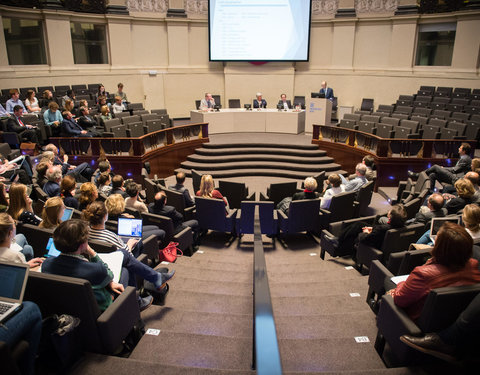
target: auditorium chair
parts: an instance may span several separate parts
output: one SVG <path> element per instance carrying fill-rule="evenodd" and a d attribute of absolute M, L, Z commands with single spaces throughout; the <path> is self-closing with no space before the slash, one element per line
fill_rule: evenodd
<path fill-rule="evenodd" d="M 196 212 L 196 218 L 202 230 L 211 230 L 230 233 L 235 237 L 235 220 L 237 213 L 237 209 L 230 210 L 230 212 L 226 213 L 226 209 L 225 202 L 221 199 L 206 198 L 195 196 Z"/>
<path fill-rule="evenodd" d="M 136 110 L 132 111 L 132 115 L 140 115 L 151 114 L 147 111 L 149 110 L 142 109 L 140 110 Z"/>
<path fill-rule="evenodd" d="M 133 123 L 128 123 L 127 128 L 127 136 L 133 138 L 143 137 L 148 129 L 146 126 L 144 126 L 142 122 L 131 122 Z"/>
<path fill-rule="evenodd" d="M 345 249 L 340 246 L 339 240 L 340 236 L 345 230 L 349 226 L 354 223 L 358 222 L 362 222 L 369 226 L 373 226 L 376 216 L 371 216 L 339 221 L 330 223 L 327 229 L 322 229 L 320 238 L 321 240 L 320 244 L 321 250 L 320 257 L 323 261 L 325 258 L 325 253 L 328 253 L 331 257 L 343 256 L 347 254 L 350 249 Z"/>
<path fill-rule="evenodd" d="M 480 124 L 477 124 L 474 123 L 467 125 L 465 132 L 465 138 L 468 140 L 476 140 L 478 141 L 480 133 L 479 131 L 480 129 Z"/>
<path fill-rule="evenodd" d="M 408 121 L 409 117 L 409 114 L 399 113 L 394 113 L 390 115 L 390 117 L 394 118 L 403 119 L 407 119 Z"/>
<path fill-rule="evenodd" d="M 303 232 L 319 232 L 319 220 L 322 215 L 319 210 L 320 206 L 320 199 L 306 199 L 304 200 L 296 200 L 291 202 L 288 211 L 288 216 L 282 211 L 278 211 L 279 229 L 283 234 L 289 234 Z"/>
<path fill-rule="evenodd" d="M 376 122 L 364 121 L 363 120 L 358 122 L 357 130 L 363 132 L 371 134 L 374 134 L 374 132 L 376 128 Z"/>
<path fill-rule="evenodd" d="M 338 124 L 339 127 L 347 129 L 358 130 L 358 126 L 357 126 L 355 121 L 346 119 L 342 119 Z"/>
<path fill-rule="evenodd" d="M 77 329 L 81 342 L 83 350 L 91 352 L 106 354 L 115 354 L 122 346 L 122 342 L 138 322 L 140 318 L 139 307 L 135 288 L 127 287 L 102 314 L 99 308 L 91 284 L 87 280 L 38 272 L 29 272 L 24 299 L 36 303 L 39 307 L 44 318 L 55 314 L 59 315 L 66 314 L 74 316 L 80 319 L 80 324 Z"/>
<path fill-rule="evenodd" d="M 394 137 L 392 138 L 401 139 L 405 139 L 410 138 L 411 133 L 411 129 L 407 127 L 398 126 L 394 128 Z M 395 153 L 399 153 L 397 152 L 396 152 L 392 147 L 392 151 Z M 394 146 L 394 144 L 391 144 L 391 146 Z"/>
<path fill-rule="evenodd" d="M 409 115 L 413 112 L 413 108 L 412 106 L 402 105 L 397 105 L 394 112 L 396 113 Z"/>
<path fill-rule="evenodd" d="M 376 134 L 377 136 L 381 138 L 393 138 L 394 132 L 394 127 L 391 125 L 380 123 L 378 125 L 377 123 Z"/>
<path fill-rule="evenodd" d="M 392 105 L 384 105 L 382 104 L 378 106 L 377 111 L 377 112 L 381 112 L 389 114 L 393 113 L 394 110 L 394 106 Z"/>
<path fill-rule="evenodd" d="M 457 112 L 455 111 L 451 113 L 450 120 L 459 120 L 459 122 L 463 122 L 465 123 L 470 119 L 470 115 L 466 113 L 462 112 Z"/>
<path fill-rule="evenodd" d="M 361 114 L 355 114 L 345 113 L 343 119 L 345 120 L 349 120 L 357 122 L 361 120 L 362 118 Z"/>
<path fill-rule="evenodd" d="M 424 125 L 423 128 L 422 139 L 439 139 L 440 137 L 440 130 L 439 126 L 436 126 L 428 124 L 426 125 Z"/>
<path fill-rule="evenodd" d="M 294 96 L 293 104 L 295 108 L 298 104 L 302 109 L 305 109 L 305 96 Z"/>
<path fill-rule="evenodd" d="M 327 228 L 330 223 L 354 218 L 356 209 L 355 201 L 357 196 L 357 192 L 354 191 L 350 192 L 344 192 L 336 195 L 332 197 L 329 208 L 327 209 L 319 209 L 322 215 L 320 219 L 320 225 L 319 229 Z"/>
<path fill-rule="evenodd" d="M 112 126 L 110 130 L 115 138 L 126 138 L 127 136 L 127 130 L 126 125 L 123 124 L 121 125 Z"/>
<path fill-rule="evenodd" d="M 125 125 L 132 123 L 136 123 L 141 122 L 141 118 L 140 115 L 131 115 L 129 116 L 122 116 L 121 119 L 122 124 L 126 124 Z"/>
<path fill-rule="evenodd" d="M 464 136 L 465 134 L 467 125 L 463 123 L 449 121 L 447 125 L 447 129 L 450 129 L 456 131 L 458 136 Z"/>
<path fill-rule="evenodd" d="M 29 347 L 28 341 L 21 340 L 12 347 L 8 347 L 10 346 L 4 341 L 0 341 L 0 360 L 2 364 L 2 370 L 5 374 L 14 375 L 21 375 L 19 364 L 24 360 L 24 356 Z"/>
<path fill-rule="evenodd" d="M 160 191 L 160 188 L 156 182 L 149 178 L 145 178 L 144 181 L 144 186 L 146 195 L 146 199 L 147 203 L 153 203 L 155 199 L 155 195 Z"/>
<path fill-rule="evenodd" d="M 430 359 L 430 358 L 402 343 L 399 338 L 403 335 L 421 336 L 427 333 L 438 332 L 450 326 L 470 303 L 480 292 L 480 284 L 459 286 L 438 288 L 431 290 L 427 296 L 420 316 L 415 322 L 410 319 L 405 310 L 395 305 L 393 298 L 389 295 L 385 295 L 382 299 L 377 317 L 377 326 L 378 330 L 375 342 L 375 349 L 382 358 L 386 342 L 389 345 L 391 354 L 395 357 L 395 366 L 407 366 L 421 363 Z"/>
<path fill-rule="evenodd" d="M 200 109 L 201 104 L 201 100 L 195 100 L 195 107 L 196 109 Z"/>
<path fill-rule="evenodd" d="M 127 112 L 120 112 L 113 114 L 114 118 L 120 120 L 121 122 L 123 118 L 129 117 L 131 116 L 130 112 L 126 111 Z M 108 120 L 106 121 L 110 121 L 112 120 Z M 118 123 L 119 124 L 122 122 Z"/>
<path fill-rule="evenodd" d="M 21 151 L 18 149 L 14 149 L 13 151 L 8 143 L 0 143 L 0 154 L 4 156 L 7 160 L 11 160 L 19 156 L 21 156 Z"/>
<path fill-rule="evenodd" d="M 432 111 L 432 109 L 428 108 L 423 108 L 417 107 L 413 109 L 412 116 L 419 116 L 428 117 L 431 115 Z"/>
<path fill-rule="evenodd" d="M 193 189 L 193 194 L 200 190 L 200 186 L 201 182 L 202 174 L 198 172 L 194 169 L 192 169 L 191 172 L 192 181 Z"/>
<path fill-rule="evenodd" d="M 391 229 L 386 232 L 381 249 L 378 249 L 363 243 L 358 244 L 356 252 L 356 268 L 363 274 L 364 267 L 370 268 L 372 261 L 377 259 L 384 263 L 387 261 L 391 253 L 393 253 L 407 250 L 410 244 L 417 241 L 425 231 L 425 227 L 423 223 L 419 224 L 413 224 L 403 228 Z"/>
<path fill-rule="evenodd" d="M 267 189 L 266 196 L 260 191 L 260 201 L 273 201 L 276 207 L 278 203 L 282 200 L 287 197 L 292 197 L 296 192 L 297 182 L 287 182 L 283 183 L 272 183 Z"/>
<path fill-rule="evenodd" d="M 369 274 L 368 282 L 369 288 L 367 294 L 366 301 L 374 313 L 378 313 L 379 302 L 386 291 L 395 288 L 395 283 L 391 279 L 392 277 L 410 274 L 415 267 L 423 265 L 431 256 L 431 246 L 424 249 L 414 250 L 409 250 L 390 254 L 389 258 L 384 266 L 379 260 L 372 261 Z"/>
<path fill-rule="evenodd" d="M 415 198 L 412 199 L 405 203 L 404 202 L 404 207 L 407 214 L 407 220 L 414 218 L 417 213 L 422 205 L 429 190 L 425 189 Z"/>
<path fill-rule="evenodd" d="M 175 233 L 173 222 L 170 218 L 165 216 L 142 212 L 141 215 L 143 221 L 143 225 L 155 225 L 160 229 L 164 230 L 166 234 L 163 242 L 161 246 L 165 246 L 172 241 L 178 243 L 177 247 L 183 251 L 185 255 L 193 255 L 192 247 L 193 241 L 193 233 L 190 227 L 187 227 L 179 232 Z M 150 258 L 156 255 L 155 252 L 147 254 L 149 258 Z"/>
<path fill-rule="evenodd" d="M 360 109 L 363 111 L 367 111 L 372 112 L 374 107 L 374 99 L 363 98 L 362 100 L 361 107 Z"/>
<path fill-rule="evenodd" d="M 386 117 L 382 117 L 380 122 L 384 124 L 392 125 L 394 126 L 398 126 L 401 120 L 397 118 L 388 117 L 384 116 Z"/>
<path fill-rule="evenodd" d="M 185 207 L 185 200 L 183 194 L 177 191 L 171 190 L 164 187 L 160 187 L 161 190 L 165 192 L 167 200 L 167 205 L 173 206 L 184 218 L 184 220 L 190 220 L 195 218 L 195 206 L 189 207 Z"/>
<path fill-rule="evenodd" d="M 218 184 L 219 184 L 218 190 L 220 191 L 223 196 L 227 198 L 230 208 L 234 208 L 239 209 L 242 201 L 251 201 L 255 200 L 255 193 L 252 193 L 249 197 L 249 190 L 245 183 L 233 182 L 229 181 L 219 180 Z"/>
<path fill-rule="evenodd" d="M 138 110 L 143 110 L 144 108 L 142 103 L 129 103 L 127 109 L 131 111 Z"/>
<path fill-rule="evenodd" d="M 34 252 L 34 257 L 44 257 L 47 252 L 46 250 L 49 239 L 53 236 L 53 229 L 41 228 L 38 226 L 19 222 L 16 228 L 16 232 L 25 235 L 28 242 L 32 247 Z"/>
<path fill-rule="evenodd" d="M 115 126 L 121 125 L 121 118 L 119 117 L 117 118 L 116 116 L 116 118 L 102 122 L 105 129 L 105 131 L 110 132 L 112 127 Z"/>
<path fill-rule="evenodd" d="M 151 112 L 151 114 L 153 114 L 166 115 L 167 114 L 167 110 L 165 109 L 152 109 Z"/>
<path fill-rule="evenodd" d="M 374 181 L 369 181 L 360 188 L 356 195 L 354 204 L 355 206 L 354 217 L 359 217 L 367 215 L 368 208 L 371 202 L 372 197 L 375 183 Z"/>
<path fill-rule="evenodd" d="M 249 201 L 241 201 L 241 208 L 238 212 L 236 218 L 236 232 L 239 236 L 239 242 L 240 244 L 242 234 L 254 234 L 255 209 L 258 205 L 259 211 L 259 217 L 261 233 L 266 235 L 275 236 L 278 230 L 278 213 L 274 208 L 273 202 Z"/>
<path fill-rule="evenodd" d="M 147 128 L 147 133 L 150 133 L 158 131 L 164 129 L 164 127 L 159 119 L 154 119 L 156 120 L 147 120 L 145 124 Z"/>

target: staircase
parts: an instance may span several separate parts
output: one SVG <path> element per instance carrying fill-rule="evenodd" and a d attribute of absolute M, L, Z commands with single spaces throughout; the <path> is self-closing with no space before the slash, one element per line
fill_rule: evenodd
<path fill-rule="evenodd" d="M 191 168 L 202 174 L 210 174 L 215 178 L 220 178 L 246 176 L 270 176 L 301 179 L 326 171 L 327 175 L 331 173 L 347 173 L 340 169 L 340 165 L 335 163 L 331 157 L 326 156 L 326 152 L 318 149 L 317 145 L 298 145 L 263 143 L 205 143 L 184 161 L 176 172 L 185 172 L 187 176 L 191 176 Z"/>

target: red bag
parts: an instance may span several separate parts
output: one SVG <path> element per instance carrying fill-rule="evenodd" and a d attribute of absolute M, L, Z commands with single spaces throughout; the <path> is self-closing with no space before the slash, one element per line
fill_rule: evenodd
<path fill-rule="evenodd" d="M 159 258 L 160 262 L 163 261 L 169 262 L 171 263 L 175 262 L 177 257 L 183 256 L 183 252 L 178 248 L 177 249 L 178 243 L 173 242 L 171 242 L 162 250 L 161 248 L 159 251 Z"/>

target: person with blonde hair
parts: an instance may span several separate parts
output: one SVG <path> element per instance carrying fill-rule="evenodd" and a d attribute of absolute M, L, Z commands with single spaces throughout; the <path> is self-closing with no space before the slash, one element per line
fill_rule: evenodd
<path fill-rule="evenodd" d="M 460 178 L 462 179 L 457 180 L 454 185 L 457 193 L 457 197 L 451 199 L 445 204 L 448 214 L 455 214 L 466 206 L 467 204 L 474 203 L 474 199 L 475 191 L 474 187 L 471 181 L 465 178 Z"/>
<path fill-rule="evenodd" d="M 217 190 L 214 187 L 214 181 L 212 176 L 210 175 L 202 175 L 200 186 L 200 190 L 196 192 L 196 196 L 207 198 L 209 198 L 222 199 L 225 203 L 226 206 L 228 206 L 228 202 L 226 198 Z"/>
<path fill-rule="evenodd" d="M 57 227 L 61 223 L 61 219 L 64 213 L 65 207 L 63 200 L 59 197 L 53 197 L 48 199 L 45 203 L 42 213 L 42 221 L 38 227 L 49 229 L 53 229 Z"/>
<path fill-rule="evenodd" d="M 33 248 L 29 245 L 24 235 L 22 234 L 16 234 L 16 227 L 15 222 L 11 216 L 6 213 L 0 213 L 0 260 L 19 263 L 27 263 L 32 268 L 40 265 L 44 261 L 40 258 L 34 258 Z"/>
<path fill-rule="evenodd" d="M 73 113 L 72 114 L 72 117 L 75 117 L 73 116 L 74 110 L 74 104 L 73 100 L 69 99 L 67 99 L 66 101 L 65 99 L 64 110 L 64 111 Z"/>
<path fill-rule="evenodd" d="M 41 221 L 33 212 L 32 205 L 32 201 L 29 196 L 27 186 L 23 184 L 19 184 L 13 183 L 9 190 L 9 207 L 7 213 L 14 219 L 18 221 L 26 224 L 39 225 Z"/>
<path fill-rule="evenodd" d="M 98 192 L 97 188 L 93 183 L 89 182 L 82 184 L 80 188 L 79 207 L 80 210 L 84 210 L 84 209 L 98 198 Z"/>
<path fill-rule="evenodd" d="M 480 207 L 475 204 L 469 204 L 464 207 L 462 217 L 462 221 L 464 225 L 466 230 L 472 238 L 475 244 L 480 243 Z"/>
<path fill-rule="evenodd" d="M 104 121 L 110 120 L 112 119 L 112 115 L 108 106 L 106 105 L 102 105 L 100 109 L 101 115 L 100 117 L 101 121 L 106 122 Z"/>
<path fill-rule="evenodd" d="M 298 200 L 311 199 L 315 199 L 319 197 L 319 193 L 315 191 L 317 189 L 318 185 L 316 180 L 312 177 L 307 177 L 304 182 L 304 191 L 302 192 L 295 193 L 292 198 L 292 201 Z"/>
<path fill-rule="evenodd" d="M 112 109 L 114 114 L 121 113 L 126 110 L 126 109 L 123 103 L 122 102 L 122 98 L 119 96 L 115 96 L 115 102 L 112 106 Z"/>

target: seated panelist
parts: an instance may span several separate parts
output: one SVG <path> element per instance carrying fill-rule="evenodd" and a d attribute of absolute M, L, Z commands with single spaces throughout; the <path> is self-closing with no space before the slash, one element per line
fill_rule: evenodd
<path fill-rule="evenodd" d="M 267 107 L 267 103 L 265 99 L 262 98 L 262 92 L 261 94 L 260 92 L 256 94 L 256 99 L 254 99 L 253 104 L 253 108 L 265 108 Z"/>
<path fill-rule="evenodd" d="M 215 101 L 210 93 L 205 93 L 205 98 L 201 100 L 200 108 L 198 109 L 204 109 L 213 110 L 216 104 Z"/>
<path fill-rule="evenodd" d="M 278 103 L 278 105 L 281 105 L 284 110 L 287 110 L 292 108 L 291 101 L 286 99 L 286 94 L 281 94 L 281 97 Z"/>

